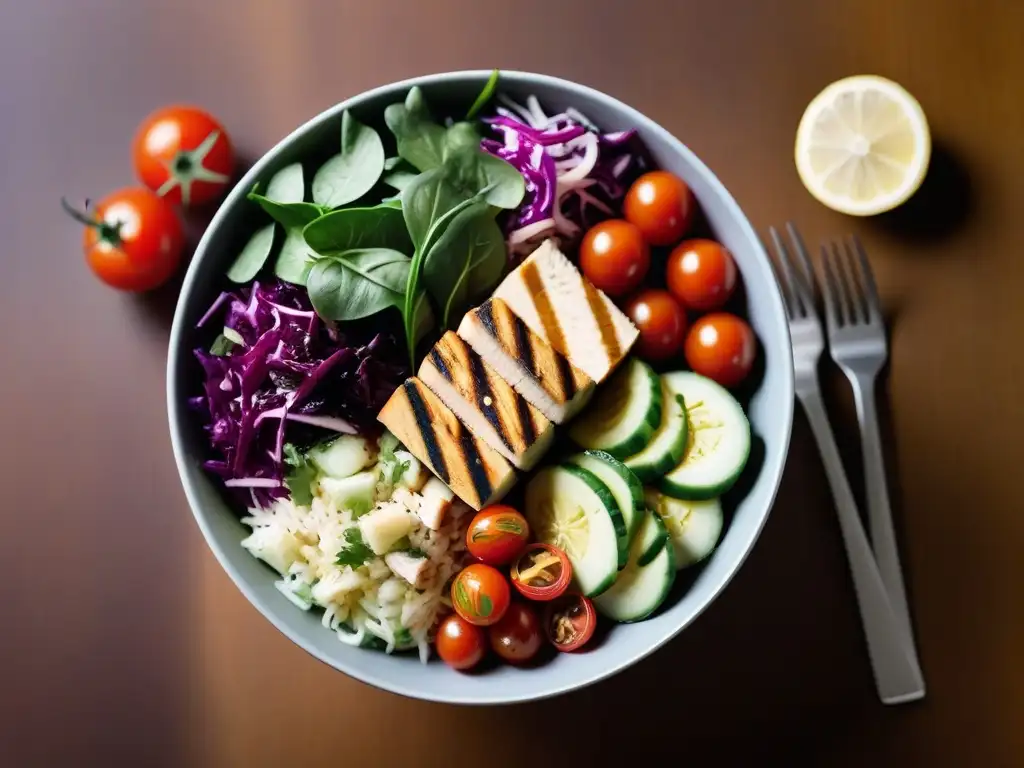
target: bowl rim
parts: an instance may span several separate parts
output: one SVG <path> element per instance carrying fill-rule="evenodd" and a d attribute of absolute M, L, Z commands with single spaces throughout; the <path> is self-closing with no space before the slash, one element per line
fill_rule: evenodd
<path fill-rule="evenodd" d="M 213 233 L 281 151 L 302 134 L 338 116 L 342 111 L 372 98 L 409 89 L 414 86 L 443 86 L 450 82 L 469 79 L 487 80 L 492 69 L 457 70 L 421 75 L 381 85 L 346 98 L 302 123 L 260 156 L 226 196 L 211 219 L 195 249 L 178 295 L 168 345 L 166 388 L 171 443 L 179 478 L 191 511 L 210 550 L 229 577 L 251 605 L 284 636 L 325 665 L 363 683 L 388 692 L 419 700 L 462 705 L 498 705 L 537 701 L 583 689 L 615 675 L 657 651 L 687 628 L 719 597 L 748 558 L 762 532 L 776 500 L 790 447 L 795 400 L 794 377 L 791 344 L 788 328 L 785 334 L 781 372 L 785 394 L 783 428 L 778 458 L 770 466 L 767 460 L 761 471 L 770 471 L 772 482 L 766 505 L 745 549 L 719 581 L 711 585 L 703 603 L 679 625 L 644 648 L 587 677 L 538 686 L 538 692 L 504 697 L 500 694 L 480 696 L 447 695 L 443 689 L 435 691 L 410 690 L 375 676 L 372 672 L 357 671 L 344 666 L 318 650 L 283 621 L 279 622 L 232 564 L 205 519 L 198 494 L 185 477 L 188 462 L 183 425 L 188 413 L 176 390 L 176 374 L 188 329 L 185 325 L 186 306 L 198 280 L 199 264 L 206 256 L 207 245 Z M 730 192 L 705 163 L 670 131 L 625 102 L 593 87 L 560 77 L 525 71 L 501 69 L 502 78 L 580 92 L 608 104 L 659 137 L 703 175 L 750 242 L 757 244 L 766 260 L 771 261 L 758 234 Z M 785 322 L 787 317 L 780 286 L 773 270 L 768 270 L 776 279 L 769 300 L 778 316 Z"/>

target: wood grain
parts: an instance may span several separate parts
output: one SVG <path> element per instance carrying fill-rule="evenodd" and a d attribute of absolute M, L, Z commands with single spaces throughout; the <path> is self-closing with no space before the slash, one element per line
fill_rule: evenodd
<path fill-rule="evenodd" d="M 475 765 L 522 765 L 537 758 L 711 758 L 727 766 L 767 758 L 786 765 L 1015 766 L 1024 754 L 1024 600 L 1024 508 L 1020 481 L 1024 315 L 1024 143 L 1021 139 L 1024 4 L 997 0 L 834 0 L 830 2 L 522 0 L 513 5 L 457 0 L 390 3 L 211 0 L 0 0 L 0 197 L 5 225 L 0 303 L 3 413 L 0 560 L 4 565 L 0 750 L 9 765 Z M 681 137 L 722 178 L 759 229 L 794 218 L 809 241 L 855 230 L 870 253 L 892 325 L 892 361 L 885 386 L 890 412 L 888 453 L 928 696 L 922 704 L 886 709 L 875 698 L 830 497 L 807 426 L 799 417 L 779 500 L 756 550 L 721 599 L 681 637 L 634 669 L 579 695 L 508 709 L 467 709 L 418 703 L 368 688 L 318 663 L 280 635 L 248 605 L 207 551 L 178 484 L 167 436 L 163 380 L 174 287 L 142 300 L 114 294 L 91 279 L 80 257 L 76 227 L 58 214 L 58 196 L 97 196 L 132 181 L 128 147 L 135 124 L 160 103 L 182 100 L 203 104 L 223 118 L 244 155 L 253 159 L 301 122 L 344 97 L 395 79 L 432 71 L 491 66 L 546 72 L 589 83 L 629 102 Z M 802 189 L 791 158 L 795 129 L 804 105 L 830 80 L 864 71 L 893 77 L 918 96 L 931 122 L 937 151 L 926 187 L 904 210 L 863 222 L 826 211 Z M 850 393 L 829 368 L 830 403 L 852 467 L 857 457 Z"/>

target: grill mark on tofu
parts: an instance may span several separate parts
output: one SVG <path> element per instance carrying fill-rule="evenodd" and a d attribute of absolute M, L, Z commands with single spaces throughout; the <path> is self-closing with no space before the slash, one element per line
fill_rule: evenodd
<path fill-rule="evenodd" d="M 450 478 L 443 451 L 440 447 L 430 413 L 416 384 L 412 379 L 404 384 L 405 393 L 415 419 L 417 427 L 421 435 L 429 460 L 434 471 L 443 482 L 450 483 Z"/>
<path fill-rule="evenodd" d="M 601 342 L 610 364 L 614 364 L 621 358 L 622 354 L 613 319 L 600 293 L 589 281 L 584 279 L 582 283 L 587 301 L 598 327 L 601 337 Z"/>
<path fill-rule="evenodd" d="M 497 397 L 492 387 L 482 361 L 479 356 L 466 349 L 466 358 L 470 375 L 469 387 L 472 391 L 477 408 L 481 411 L 501 441 L 511 453 L 515 453 L 516 449 L 509 435 L 508 430 L 498 411 Z M 522 425 L 512 425 L 519 427 L 517 432 L 522 433 Z"/>
<path fill-rule="evenodd" d="M 537 438 L 536 427 L 528 404 L 523 396 L 517 396 L 516 401 L 517 414 L 521 425 L 521 433 L 526 446 L 531 446 L 536 442 Z"/>
<path fill-rule="evenodd" d="M 569 347 L 555 312 L 550 296 L 544 286 L 536 261 L 527 261 L 519 269 L 523 282 L 536 309 L 539 321 L 543 327 L 545 336 L 552 347 L 559 351 L 568 351 Z"/>
<path fill-rule="evenodd" d="M 493 490 L 488 473 L 480 454 L 476 441 L 469 431 L 463 428 L 460 435 L 459 443 L 466 468 L 467 468 L 478 499 L 482 502 L 490 496 Z"/>
<path fill-rule="evenodd" d="M 572 369 L 571 365 L 566 357 L 558 355 L 558 368 L 561 390 L 564 394 L 564 400 L 569 401 L 574 397 L 577 391 L 576 381 Z"/>
<path fill-rule="evenodd" d="M 533 348 L 530 336 L 530 331 L 520 318 L 513 316 L 511 318 L 513 327 L 514 341 L 514 348 L 520 361 L 530 372 L 536 378 L 540 377 L 536 367 L 536 362 Z"/>
<path fill-rule="evenodd" d="M 430 361 L 433 366 L 443 378 L 450 382 L 452 381 L 452 373 L 446 361 L 436 346 L 431 349 L 429 355 Z"/>

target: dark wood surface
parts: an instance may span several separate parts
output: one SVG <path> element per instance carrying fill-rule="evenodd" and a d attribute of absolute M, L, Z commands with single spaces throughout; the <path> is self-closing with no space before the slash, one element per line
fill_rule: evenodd
<path fill-rule="evenodd" d="M 0 392 L 3 414 L 0 579 L 0 754 L 4 765 L 471 765 L 484 755 L 496 765 L 581 764 L 612 755 L 629 764 L 666 757 L 749 765 L 759 758 L 790 765 L 1012 766 L 1024 764 L 1024 507 L 1021 490 L 1024 293 L 1024 97 L 1024 4 L 1011 1 L 833 0 L 826 2 L 456 1 L 378 3 L 248 0 L 0 0 L 0 201 L 3 213 Z M 254 158 L 317 111 L 372 86 L 421 73 L 490 65 L 545 72 L 588 83 L 624 99 L 673 131 L 716 171 L 760 230 L 792 217 L 810 240 L 855 230 L 869 249 L 892 325 L 892 362 L 883 388 L 889 405 L 887 450 L 928 695 L 922 703 L 887 709 L 876 700 L 827 484 L 805 420 L 799 414 L 781 493 L 756 550 L 721 599 L 681 637 L 635 668 L 582 694 L 515 708 L 468 709 L 420 703 L 371 689 L 323 666 L 281 636 L 243 598 L 207 551 L 178 484 L 166 426 L 164 367 L 174 290 L 141 299 L 115 294 L 92 279 L 79 256 L 79 232 L 57 209 L 59 195 L 96 196 L 133 181 L 127 151 L 135 125 L 151 108 L 169 101 L 196 101 L 222 117 L 246 157 Z M 791 156 L 795 128 L 804 106 L 828 81 L 865 71 L 891 76 L 917 95 L 931 121 L 937 152 L 921 196 L 895 215 L 860 222 L 823 209 L 801 188 Z M 855 429 L 849 392 L 829 369 L 830 404 L 857 484 Z"/>

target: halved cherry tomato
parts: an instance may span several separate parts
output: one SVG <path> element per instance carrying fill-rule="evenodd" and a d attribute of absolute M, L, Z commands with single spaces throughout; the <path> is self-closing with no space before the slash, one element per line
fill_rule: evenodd
<path fill-rule="evenodd" d="M 701 311 L 715 310 L 723 306 L 732 294 L 736 284 L 737 272 L 734 260 L 728 250 L 715 241 L 703 239 L 691 239 L 680 244 L 671 252 L 667 269 L 667 282 L 669 289 L 686 308 Z"/>
<path fill-rule="evenodd" d="M 522 602 L 512 602 L 503 618 L 487 629 L 491 647 L 497 655 L 510 663 L 520 663 L 528 661 L 536 655 L 540 648 L 543 638 L 540 622 L 535 611 L 528 605 Z"/>
<path fill-rule="evenodd" d="M 146 188 L 124 188 L 105 197 L 90 210 L 83 212 L 73 209 L 65 199 L 61 201 L 66 212 L 86 227 L 83 236 L 83 248 L 88 265 L 102 281 L 115 288 L 128 291 L 146 291 L 156 288 L 170 278 L 180 263 L 184 240 L 181 226 L 173 206 Z"/>
<path fill-rule="evenodd" d="M 726 387 L 732 387 L 738 384 L 749 374 L 756 352 L 756 341 L 753 331 L 745 321 L 730 313 L 719 312 L 706 315 L 697 320 L 692 327 L 685 341 L 685 354 L 687 362 L 692 370 L 713 380 Z"/>
<path fill-rule="evenodd" d="M 205 111 L 191 106 L 172 106 L 158 110 L 146 118 L 139 128 L 133 146 L 134 165 L 141 181 L 159 195 L 174 203 L 186 206 L 203 204 L 219 196 L 230 181 L 234 163 L 233 149 L 229 137 L 220 123 Z"/>
<path fill-rule="evenodd" d="M 510 601 L 510 588 L 507 580 L 501 572 L 488 565 L 477 563 L 468 566 L 458 573 L 452 583 L 451 592 L 452 603 L 455 610 L 463 619 L 477 626 L 489 626 L 499 621 L 508 608 Z"/>
<path fill-rule="evenodd" d="M 580 266 L 585 276 L 598 288 L 612 297 L 626 295 L 641 284 L 648 271 L 650 264 L 649 247 L 638 228 L 632 223 L 619 219 L 611 219 L 597 224 L 585 234 L 580 247 Z"/>
<path fill-rule="evenodd" d="M 678 354 L 682 350 L 687 321 L 684 309 L 668 290 L 649 289 L 642 292 L 629 301 L 625 309 L 627 315 L 640 331 L 640 338 L 637 346 L 640 356 L 647 360 L 656 361 L 666 360 Z"/>
<path fill-rule="evenodd" d="M 571 652 L 577 650 L 589 641 L 595 631 L 597 620 L 596 612 L 591 601 L 582 595 L 570 593 L 549 604 L 545 612 L 545 631 L 549 640 L 560 652 Z"/>
<path fill-rule="evenodd" d="M 525 546 L 529 538 L 529 527 L 525 518 L 512 507 L 504 505 L 493 505 L 483 509 L 475 515 L 467 530 L 466 537 L 466 545 L 471 555 L 482 562 L 492 565 L 504 565 L 511 561 Z"/>
<path fill-rule="evenodd" d="M 624 202 L 624 217 L 638 227 L 646 241 L 652 245 L 667 246 L 678 242 L 689 227 L 693 217 L 695 205 L 693 196 L 687 185 L 678 177 L 668 171 L 651 171 L 639 177 L 628 190 Z"/>
<path fill-rule="evenodd" d="M 477 664 L 484 656 L 486 649 L 486 642 L 484 630 L 470 623 L 457 614 L 450 614 L 440 623 L 435 640 L 435 646 L 441 659 L 451 667 L 458 670 L 468 670 Z"/>
<path fill-rule="evenodd" d="M 572 567 L 569 559 L 563 550 L 546 543 L 535 543 L 528 546 L 511 566 L 511 580 L 516 589 L 527 598 L 540 601 L 550 601 L 562 595 L 568 587 L 572 577 Z"/>

